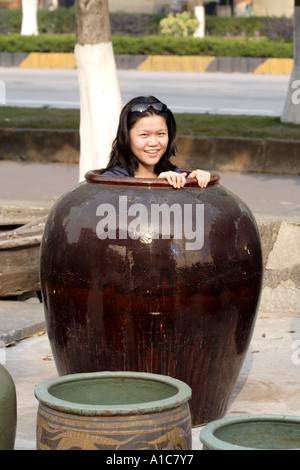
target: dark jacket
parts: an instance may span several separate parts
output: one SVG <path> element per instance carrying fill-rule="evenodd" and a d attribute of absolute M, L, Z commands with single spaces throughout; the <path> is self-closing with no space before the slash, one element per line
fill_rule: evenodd
<path fill-rule="evenodd" d="M 100 175 L 104 176 L 108 176 L 123 177 L 130 177 L 130 176 L 127 170 L 124 168 L 118 165 L 116 165 L 106 170 Z"/>
<path fill-rule="evenodd" d="M 130 176 L 127 170 L 124 168 L 118 165 L 116 165 L 106 170 L 100 175 L 105 176 L 126 177 L 130 177 Z M 181 174 L 180 170 L 176 169 L 175 170 L 173 170 Z"/>

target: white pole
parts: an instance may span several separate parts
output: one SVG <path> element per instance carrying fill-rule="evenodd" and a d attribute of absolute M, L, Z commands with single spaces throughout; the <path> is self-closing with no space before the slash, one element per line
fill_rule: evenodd
<path fill-rule="evenodd" d="M 38 25 L 37 18 L 38 4 L 38 0 L 22 0 L 22 16 L 21 35 L 38 35 Z"/>
<path fill-rule="evenodd" d="M 84 176 L 87 171 L 106 167 L 114 138 L 115 138 L 122 104 L 118 81 L 114 55 L 111 41 L 98 44 L 75 45 L 75 53 L 77 64 L 80 93 L 80 148 L 79 181 L 84 180 Z"/>
<path fill-rule="evenodd" d="M 205 10 L 204 6 L 195 6 L 194 11 L 195 14 L 199 22 L 199 25 L 196 30 L 194 34 L 194 37 L 200 37 L 200 38 L 205 36 Z"/>

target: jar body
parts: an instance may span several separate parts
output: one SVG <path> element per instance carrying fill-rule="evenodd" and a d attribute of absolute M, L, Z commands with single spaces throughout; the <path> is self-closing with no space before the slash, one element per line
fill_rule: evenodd
<path fill-rule="evenodd" d="M 16 425 L 17 418 L 16 403 L 16 392 L 14 383 L 12 378 L 4 366 L 0 364 L 0 450 L 13 450 L 15 445 Z"/>
<path fill-rule="evenodd" d="M 193 424 L 202 424 L 223 415 L 237 379 L 251 339 L 261 289 L 262 271 L 262 259 L 259 233 L 253 216 L 245 204 L 236 196 L 216 182 L 203 189 L 193 185 L 177 190 L 163 184 L 156 186 L 124 183 L 104 184 L 85 181 L 64 194 L 57 202 L 49 215 L 41 248 L 41 282 L 48 334 L 58 371 L 60 375 L 106 370 L 140 371 L 167 375 L 186 382 L 193 390 L 191 404 Z"/>
<path fill-rule="evenodd" d="M 38 385 L 35 390 L 35 395 L 39 402 L 37 421 L 37 450 L 156 450 L 188 450 L 192 449 L 191 417 L 188 401 L 191 395 L 190 387 L 178 380 L 160 375 L 135 372 L 95 372 L 97 373 L 74 374 L 53 379 Z"/>

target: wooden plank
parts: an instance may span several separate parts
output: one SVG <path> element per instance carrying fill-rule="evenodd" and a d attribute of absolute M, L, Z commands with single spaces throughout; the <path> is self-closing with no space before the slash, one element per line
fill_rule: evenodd
<path fill-rule="evenodd" d="M 8 202 L 0 200 L 0 228 L 10 226 L 21 226 L 36 220 L 48 214 L 50 210 L 53 203 L 36 204 L 28 202 L 16 201 Z"/>
<path fill-rule="evenodd" d="M 0 250 L 0 297 L 5 298 L 5 297 L 16 296 L 28 292 L 40 291 L 39 267 L 40 249 L 40 245 L 38 245 L 33 247 L 21 249 L 9 250 Z"/>
<path fill-rule="evenodd" d="M 24 248 L 32 246 L 39 245 L 41 241 L 46 220 L 48 216 L 44 216 L 20 227 L 16 229 L 5 232 L 0 233 L 0 250 L 16 249 L 17 248 L 24 247 Z"/>
<path fill-rule="evenodd" d="M 43 217 L 12 231 L 0 233 L 0 297 L 5 298 L 5 297 L 16 296 L 28 292 L 40 291 L 39 267 L 40 257 L 40 245 L 47 216 Z"/>

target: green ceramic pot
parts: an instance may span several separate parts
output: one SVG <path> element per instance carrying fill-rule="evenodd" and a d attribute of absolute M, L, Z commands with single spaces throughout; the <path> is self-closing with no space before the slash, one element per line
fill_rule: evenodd
<path fill-rule="evenodd" d="M 135 372 L 98 372 L 62 376 L 39 384 L 35 389 L 35 395 L 39 402 L 37 421 L 37 450 L 147 450 L 166 449 L 190 450 L 192 445 L 191 428 L 191 417 L 188 402 L 191 396 L 191 387 L 180 381 L 163 375 Z"/>
<path fill-rule="evenodd" d="M 204 450 L 300 450 L 300 417 L 280 415 L 253 415 L 251 416 L 242 416 L 230 418 L 226 418 L 213 421 L 203 428 L 200 435 L 200 441 L 202 442 Z"/>
<path fill-rule="evenodd" d="M 16 428 L 17 418 L 16 395 L 15 385 L 11 376 L 8 372 L 3 365 L 0 364 L 0 450 L 13 450 L 15 443 Z"/>

